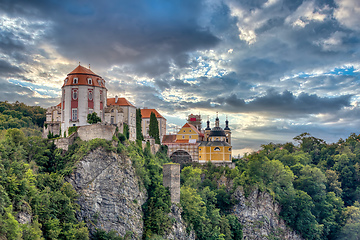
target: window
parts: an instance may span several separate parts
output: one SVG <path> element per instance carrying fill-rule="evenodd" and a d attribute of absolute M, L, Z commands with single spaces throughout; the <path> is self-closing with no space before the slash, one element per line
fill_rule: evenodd
<path fill-rule="evenodd" d="M 191 130 L 188 131 L 191 132 Z"/>
<path fill-rule="evenodd" d="M 219 147 L 215 147 L 214 150 L 215 151 L 220 151 L 220 148 Z"/>
<path fill-rule="evenodd" d="M 229 148 L 229 151 L 231 151 L 231 148 Z"/>
<path fill-rule="evenodd" d="M 188 137 L 191 139 L 191 136 Z"/>
<path fill-rule="evenodd" d="M 185 137 L 183 134 L 182 138 L 184 139 Z"/>
<path fill-rule="evenodd" d="M 73 91 L 73 93 L 72 96 L 73 94 L 73 98 L 75 101 L 78 97 L 78 90 L 76 89 L 71 90 Z"/>
<path fill-rule="evenodd" d="M 185 132 L 185 130 L 182 131 Z"/>
<path fill-rule="evenodd" d="M 68 79 L 65 79 L 64 82 L 65 85 L 68 81 Z"/>
<path fill-rule="evenodd" d="M 78 84 L 78 78 L 74 78 L 73 80 L 73 84 Z"/>
<path fill-rule="evenodd" d="M 97 80 L 99 86 L 101 86 L 101 81 L 99 80 Z"/>
<path fill-rule="evenodd" d="M 77 116 L 77 109 L 75 108 L 73 109 L 72 110 L 72 121 L 76 121 L 78 117 Z"/>
<path fill-rule="evenodd" d="M 92 79 L 90 78 L 88 78 L 88 84 L 91 85 L 92 85 Z"/>
<path fill-rule="evenodd" d="M 100 90 L 100 101 L 102 101 L 102 90 Z"/>
<path fill-rule="evenodd" d="M 89 100 L 93 100 L 93 93 L 91 89 L 88 94 L 89 96 L 88 95 Z"/>
<path fill-rule="evenodd" d="M 114 124 L 114 116 L 111 116 L 111 124 Z"/>

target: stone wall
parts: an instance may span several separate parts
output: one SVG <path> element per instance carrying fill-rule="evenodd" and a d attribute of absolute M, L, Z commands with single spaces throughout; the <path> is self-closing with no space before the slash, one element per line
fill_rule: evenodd
<path fill-rule="evenodd" d="M 62 138 L 56 139 L 55 138 L 54 143 L 57 147 L 58 148 L 60 148 L 67 151 L 69 146 L 73 144 L 74 141 L 77 136 L 77 133 L 76 132 L 70 135 L 70 136 L 66 138 Z"/>
<path fill-rule="evenodd" d="M 91 125 L 83 126 L 79 127 L 77 131 L 78 135 L 82 140 L 87 141 L 97 138 L 108 140 L 112 140 L 112 138 L 115 132 L 116 128 L 116 127 L 112 125 L 97 124 L 93 124 Z"/>
<path fill-rule="evenodd" d="M 163 165 L 163 184 L 165 187 L 169 187 L 170 192 L 171 196 L 171 202 L 174 203 L 180 203 L 180 164 L 175 164 L 171 163 L 173 164 L 167 164 Z"/>

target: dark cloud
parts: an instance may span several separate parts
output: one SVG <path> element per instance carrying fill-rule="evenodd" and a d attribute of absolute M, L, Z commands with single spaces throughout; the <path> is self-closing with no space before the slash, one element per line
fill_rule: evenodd
<path fill-rule="evenodd" d="M 184 57 L 186 52 L 215 46 L 220 41 L 209 30 L 202 28 L 197 22 L 197 16 L 202 9 L 201 1 L 175 1 L 169 2 L 164 0 L 160 1 L 121 1 L 109 0 L 100 4 L 96 1 L 83 2 L 66 0 L 61 2 L 51 1 L 7 1 L 0 6 L 7 14 L 18 15 L 26 15 L 29 19 L 36 18 L 53 22 L 53 27 L 48 36 L 63 55 L 71 59 L 77 59 L 81 61 L 103 66 L 136 62 L 136 72 L 147 72 L 150 76 L 164 73 L 168 68 L 170 59 L 174 57 L 177 64 L 184 66 Z M 29 11 L 21 10 L 24 8 Z"/>
<path fill-rule="evenodd" d="M 287 90 L 282 93 L 279 93 L 272 89 L 267 91 L 266 95 L 259 97 L 255 97 L 252 101 L 246 102 L 244 99 L 238 98 L 235 93 L 227 97 L 219 97 L 212 99 L 208 99 L 207 101 L 193 102 L 194 103 L 184 101 L 180 104 L 182 108 L 194 108 L 217 109 L 223 111 L 237 113 L 247 113 L 251 112 L 266 113 L 266 114 L 280 117 L 294 117 L 299 115 L 308 114 L 329 113 L 333 113 L 350 106 L 351 95 L 344 95 L 337 97 L 320 97 L 315 94 L 302 93 L 297 96 Z"/>

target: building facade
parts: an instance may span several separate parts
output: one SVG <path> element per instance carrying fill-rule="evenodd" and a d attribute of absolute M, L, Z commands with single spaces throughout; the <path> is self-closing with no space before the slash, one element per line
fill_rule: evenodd
<path fill-rule="evenodd" d="M 62 89 L 61 103 L 56 106 L 48 108 L 46 114 L 46 120 L 44 126 L 43 137 L 46 138 L 50 132 L 54 135 L 58 134 L 62 137 L 67 136 L 68 128 L 74 126 L 84 126 L 89 125 L 87 122 L 87 115 L 95 112 L 101 118 L 101 122 L 105 124 L 109 124 L 117 126 L 119 131 L 123 133 L 123 127 L 126 123 L 129 127 L 129 140 L 134 141 L 136 140 L 136 108 L 134 105 L 124 98 L 107 98 L 107 90 L 104 79 L 89 69 L 80 65 L 69 73 L 65 79 L 61 91 Z"/>
<path fill-rule="evenodd" d="M 207 128 L 204 130 L 200 130 L 192 124 L 187 123 L 174 135 L 165 135 L 162 143 L 168 146 L 168 155 L 173 162 L 180 163 L 194 162 L 205 163 L 209 162 L 218 163 L 232 163 L 231 131 L 228 125 L 228 120 L 225 121 L 226 125 L 224 129 L 220 128 L 219 119 L 217 116 L 215 122 L 215 127 L 210 128 L 210 121 L 207 121 Z"/>
<path fill-rule="evenodd" d="M 61 136 L 65 135 L 69 127 L 76 126 L 81 126 L 88 125 L 87 120 L 87 115 L 94 112 L 104 121 L 105 117 L 104 109 L 107 105 L 107 90 L 105 86 L 105 80 L 101 77 L 90 70 L 80 65 L 70 73 L 69 73 L 65 79 L 62 87 L 61 108 Z"/>
<path fill-rule="evenodd" d="M 154 113 L 157 119 L 159 128 L 159 134 L 160 140 L 161 142 L 163 138 L 166 133 L 166 119 L 155 109 L 151 109 L 143 108 L 145 109 L 141 109 L 142 121 L 142 133 L 144 137 L 145 138 L 149 138 L 149 131 L 150 117 L 151 113 Z"/>

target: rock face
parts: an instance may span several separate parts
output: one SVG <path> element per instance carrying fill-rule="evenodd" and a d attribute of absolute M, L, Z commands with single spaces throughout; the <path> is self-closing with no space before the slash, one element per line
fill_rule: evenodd
<path fill-rule="evenodd" d="M 77 164 L 77 168 L 67 180 L 72 184 L 75 189 L 80 195 L 78 203 L 80 206 L 80 210 L 77 214 L 78 220 L 86 222 L 91 234 L 95 231 L 96 227 L 107 231 L 114 230 L 118 232 L 120 236 L 130 235 L 132 239 L 141 239 L 143 231 L 143 215 L 141 206 L 147 199 L 145 187 L 139 187 L 142 186 L 129 159 L 118 155 L 114 153 L 106 153 L 105 150 L 99 149 L 93 151 L 86 156 Z"/>
<path fill-rule="evenodd" d="M 283 220 L 279 218 L 280 208 L 278 204 L 274 202 L 271 196 L 265 192 L 261 192 L 257 189 L 253 190 L 246 199 L 242 188 L 238 187 L 234 194 L 235 199 L 239 201 L 234 207 L 233 211 L 243 226 L 243 239 L 250 240 L 276 239 L 301 240 L 303 239 L 286 225 Z"/>
<path fill-rule="evenodd" d="M 170 219 L 171 219 L 173 223 L 172 227 L 168 233 L 167 232 L 163 239 L 176 240 L 195 240 L 195 235 L 194 231 L 191 231 L 189 235 L 186 230 L 186 224 L 181 217 L 182 209 L 175 204 L 173 203 L 171 207 L 171 212 L 169 213 Z"/>

